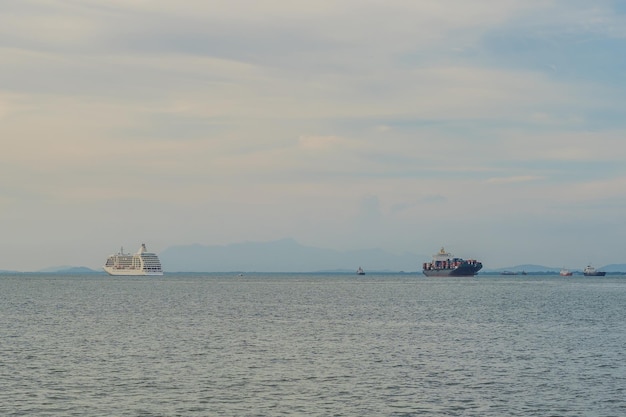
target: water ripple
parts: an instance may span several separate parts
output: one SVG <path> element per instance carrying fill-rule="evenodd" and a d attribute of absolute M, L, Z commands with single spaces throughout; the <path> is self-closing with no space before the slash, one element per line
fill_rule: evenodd
<path fill-rule="evenodd" d="M 0 416 L 101 416 L 122 415 L 145 416 L 504 416 L 620 416 L 626 414 L 626 326 L 623 316 L 626 281 L 619 278 L 565 280 L 548 277 L 507 280 L 484 278 L 469 280 L 440 280 L 393 275 L 358 278 L 338 275 L 248 276 L 244 279 L 216 275 L 166 276 L 155 279 L 127 279 L 90 276 L 0 275 L 0 355 Z"/>

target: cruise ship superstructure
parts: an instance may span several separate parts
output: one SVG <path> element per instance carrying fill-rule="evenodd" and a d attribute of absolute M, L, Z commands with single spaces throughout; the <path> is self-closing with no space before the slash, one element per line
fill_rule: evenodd
<path fill-rule="evenodd" d="M 145 244 L 142 244 L 136 254 L 124 253 L 123 248 L 117 254 L 109 256 L 103 268 L 109 275 L 122 276 L 162 275 L 163 275 L 162 267 L 159 259 L 156 254 L 147 251 Z"/>

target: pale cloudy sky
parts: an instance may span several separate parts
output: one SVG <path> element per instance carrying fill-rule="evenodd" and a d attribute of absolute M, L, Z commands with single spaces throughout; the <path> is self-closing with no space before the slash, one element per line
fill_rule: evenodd
<path fill-rule="evenodd" d="M 305 245 L 339 249 L 381 248 L 396 253 L 432 254 L 443 245 L 456 255 L 481 259 L 488 268 L 530 263 L 573 268 L 626 262 L 626 2 L 603 0 L 338 0 L 297 1 L 275 0 L 7 0 L 0 3 L 0 269 L 30 270 L 64 264 L 98 267 L 122 245 L 133 251 L 143 242 L 156 252 L 178 244 L 223 244 L 293 238 Z"/>

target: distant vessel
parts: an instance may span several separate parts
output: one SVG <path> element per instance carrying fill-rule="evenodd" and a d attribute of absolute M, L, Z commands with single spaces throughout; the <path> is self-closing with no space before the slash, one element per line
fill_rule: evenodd
<path fill-rule="evenodd" d="M 606 272 L 600 271 L 596 269 L 590 265 L 586 266 L 583 271 L 584 276 L 605 276 L 606 274 Z"/>
<path fill-rule="evenodd" d="M 161 264 L 157 255 L 147 251 L 145 244 L 142 244 L 137 253 L 133 254 L 123 252 L 123 247 L 118 254 L 109 256 L 103 268 L 109 275 L 122 276 L 158 275 L 163 275 Z"/>
<path fill-rule="evenodd" d="M 501 275 L 526 275 L 528 274 L 524 271 L 519 272 L 509 271 L 503 271 L 502 270 Z"/>
<path fill-rule="evenodd" d="M 573 274 L 572 272 L 567 269 L 563 269 L 560 271 L 560 275 L 563 276 L 572 276 Z"/>
<path fill-rule="evenodd" d="M 359 266 L 359 267 L 356 272 L 357 275 L 365 275 L 365 273 L 363 269 Z"/>
<path fill-rule="evenodd" d="M 423 264 L 423 273 L 427 276 L 447 276 L 470 277 L 475 275 L 483 266 L 481 262 L 472 259 L 468 260 L 454 257 L 442 247 L 438 253 L 434 255 L 432 261 Z"/>

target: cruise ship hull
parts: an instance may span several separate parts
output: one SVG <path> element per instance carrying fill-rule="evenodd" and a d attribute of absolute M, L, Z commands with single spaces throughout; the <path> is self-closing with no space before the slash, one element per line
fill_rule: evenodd
<path fill-rule="evenodd" d="M 475 276 L 482 267 L 480 263 L 473 265 L 467 263 L 454 268 L 428 269 L 423 269 L 423 274 L 429 277 L 471 277 Z"/>
<path fill-rule="evenodd" d="M 163 275 L 163 272 L 154 272 L 139 270 L 118 269 L 110 268 L 105 266 L 103 268 L 105 272 L 112 276 L 159 276 Z"/>

